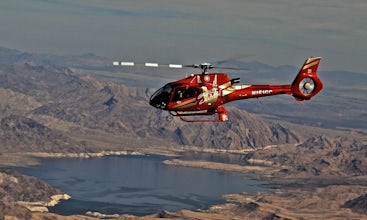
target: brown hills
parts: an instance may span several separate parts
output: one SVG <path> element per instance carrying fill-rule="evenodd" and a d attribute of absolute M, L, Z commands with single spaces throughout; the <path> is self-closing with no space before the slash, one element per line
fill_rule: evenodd
<path fill-rule="evenodd" d="M 53 188 L 49 185 L 33 177 L 26 176 L 19 173 L 15 171 L 7 169 L 0 169 L 0 199 L 1 197 L 0 206 L 0 218 L 3 218 L 5 214 L 9 216 L 15 216 L 20 219 L 31 219 L 31 212 L 18 203 L 21 202 L 27 203 L 36 203 L 42 201 L 49 202 L 52 196 L 57 195 L 63 193 L 61 191 Z"/>
<path fill-rule="evenodd" d="M 82 77 L 74 73 L 69 68 L 60 68 L 49 66 L 32 66 L 28 64 L 16 64 L 14 65 L 1 65 L 0 70 L 0 83 L 2 96 L 8 98 L 1 100 L 1 130 L 0 137 L 7 150 L 17 147 L 23 150 L 27 148 L 31 151 L 66 152 L 83 151 L 87 150 L 94 151 L 99 147 L 101 151 L 106 145 L 112 148 L 119 148 L 123 142 L 130 147 L 141 146 L 148 142 L 154 144 L 164 142 L 172 146 L 197 146 L 205 148 L 232 149 L 255 148 L 273 144 L 299 143 L 303 137 L 299 133 L 291 131 L 280 123 L 269 123 L 244 111 L 233 107 L 229 107 L 230 123 L 185 123 L 164 112 L 152 108 L 147 104 L 151 89 L 131 88 L 124 85 L 112 83 L 104 83 L 89 77 Z M 97 139 L 95 143 L 88 138 L 97 134 L 101 136 L 106 135 L 116 137 L 121 143 L 109 142 L 100 147 Z"/>
<path fill-rule="evenodd" d="M 316 136 L 310 138 L 301 144 L 297 145 L 293 147 L 285 146 L 263 150 L 259 150 L 250 154 L 249 159 L 253 159 L 271 161 L 277 166 L 284 167 L 279 174 L 281 176 L 324 176 L 352 176 L 367 175 L 367 167 L 364 165 L 367 164 L 367 145 L 355 139 L 347 137 L 338 137 L 332 138 L 325 136 Z"/>
<path fill-rule="evenodd" d="M 221 219 L 236 214 L 248 213 L 265 218 L 304 216 L 295 214 L 298 210 L 283 208 L 284 206 L 307 198 L 310 204 L 299 203 L 300 210 L 311 211 L 328 200 L 316 193 L 320 192 L 331 198 L 339 198 L 327 210 L 337 209 L 343 214 L 342 206 L 365 214 L 366 195 L 363 179 L 367 171 L 367 159 L 366 130 L 353 128 L 333 130 L 318 127 L 287 123 L 272 115 L 271 107 L 265 107 L 265 117 L 252 114 L 231 105 L 226 106 L 231 120 L 227 123 L 185 123 L 163 112 L 148 106 L 148 100 L 154 89 L 131 87 L 121 83 L 93 77 L 98 66 L 93 66 L 92 74 L 88 74 L 88 70 L 56 66 L 45 63 L 40 66 L 42 56 L 37 56 L 15 52 L 8 62 L 0 64 L 0 166 L 10 165 L 7 161 L 13 161 L 12 165 L 19 165 L 16 158 L 27 152 L 72 153 L 98 152 L 106 150 L 133 150 L 148 152 L 150 148 L 168 151 L 187 149 L 241 153 L 249 166 L 260 166 L 264 170 L 274 169 L 270 176 L 277 182 L 295 180 L 296 186 L 290 185 L 291 190 L 286 190 L 274 195 L 259 195 L 249 200 L 240 196 L 228 207 L 222 207 L 221 212 L 207 211 Z M 13 209 L 11 205 L 15 201 L 47 201 L 51 195 L 60 192 L 32 178 L 7 170 L 1 170 L 0 192 L 1 196 L 0 211 L 4 210 L 11 215 L 26 219 L 30 216 L 29 212 L 18 206 Z M 310 119 L 313 125 L 323 126 L 327 119 L 328 113 L 325 109 L 341 106 L 342 102 L 334 105 L 329 99 L 319 110 L 319 115 L 312 109 L 307 117 L 324 118 L 322 124 Z M 293 106 L 284 113 L 276 102 L 274 106 L 274 112 L 285 114 L 294 121 L 298 121 L 303 112 L 312 108 L 307 107 L 300 110 Z M 322 178 L 331 179 L 333 184 L 347 184 L 340 187 L 343 198 L 337 197 L 338 187 L 319 188 L 315 191 L 308 183 L 319 186 Z M 205 220 L 208 215 L 182 211 L 178 213 L 161 213 L 163 217 L 181 218 L 202 216 Z M 91 63 L 97 57 L 90 55 L 77 58 L 85 64 Z M 363 101 L 357 100 L 360 95 L 347 103 L 357 103 L 352 106 L 361 106 Z M 354 107 L 353 111 L 364 119 L 363 110 Z M 62 63 L 72 64 L 72 59 L 63 59 Z M 252 107 L 256 112 L 260 112 L 258 106 Z M 297 186 L 307 187 L 304 189 L 293 189 Z M 60 59 L 51 55 L 48 59 Z M 318 216 L 323 216 L 320 210 Z M 12 184 L 16 180 L 19 184 Z M 218 164 L 223 167 L 227 164 Z M 24 60 L 33 62 L 25 63 Z"/>

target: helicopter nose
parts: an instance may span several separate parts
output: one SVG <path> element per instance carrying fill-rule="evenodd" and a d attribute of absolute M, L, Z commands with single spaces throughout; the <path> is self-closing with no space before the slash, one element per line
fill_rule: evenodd
<path fill-rule="evenodd" d="M 157 102 L 156 98 L 151 97 L 150 101 L 149 102 L 150 105 L 154 107 L 158 108 L 157 103 Z"/>
<path fill-rule="evenodd" d="M 152 106 L 156 108 L 162 109 L 166 109 L 167 103 L 161 99 L 163 98 L 159 96 L 155 96 L 157 97 L 152 97 L 149 103 Z"/>
<path fill-rule="evenodd" d="M 150 99 L 149 104 L 154 107 L 156 108 L 163 109 L 167 109 L 167 104 L 169 100 L 169 96 L 163 92 L 161 91 L 163 90 L 159 90 L 153 94 Z"/>

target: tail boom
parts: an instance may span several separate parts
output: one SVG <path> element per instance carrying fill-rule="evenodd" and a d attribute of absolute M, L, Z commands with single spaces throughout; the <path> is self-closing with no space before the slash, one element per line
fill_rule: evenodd
<path fill-rule="evenodd" d="M 221 103 L 222 104 L 232 101 L 243 99 L 258 98 L 266 96 L 285 94 L 291 95 L 298 101 L 309 100 L 318 93 L 320 92 L 323 86 L 321 81 L 317 75 L 317 71 L 321 58 L 319 57 L 313 57 L 306 60 L 293 82 L 292 84 L 288 85 L 244 85 L 232 86 L 227 88 L 222 91 L 223 99 Z"/>

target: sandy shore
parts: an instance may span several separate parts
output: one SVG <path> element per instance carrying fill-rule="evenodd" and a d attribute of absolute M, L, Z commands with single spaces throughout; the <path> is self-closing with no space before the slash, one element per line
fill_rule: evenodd
<path fill-rule="evenodd" d="M 48 207 L 52 207 L 56 205 L 62 200 L 67 200 L 71 198 L 71 196 L 67 194 L 57 194 L 59 195 L 55 195 L 51 196 L 50 201 L 46 202 L 30 202 L 18 201 L 17 204 L 22 206 L 33 212 L 48 212 Z"/>
<path fill-rule="evenodd" d="M 254 174 L 262 175 L 270 177 L 274 172 L 278 172 L 283 167 L 278 167 L 272 166 L 266 161 L 257 161 L 257 162 L 250 165 L 242 166 L 244 165 L 230 164 L 223 163 L 204 161 L 194 161 L 175 159 L 171 159 L 173 160 L 167 160 L 163 161 L 164 164 L 169 165 L 181 166 L 192 167 L 219 170 L 230 172 L 239 172 L 247 174 L 251 173 Z M 261 165 L 262 163 L 267 165 Z"/>
<path fill-rule="evenodd" d="M 137 151 L 123 150 L 121 151 L 103 151 L 99 152 L 81 153 L 54 153 L 36 152 L 14 153 L 0 153 L 0 167 L 25 167 L 39 165 L 40 163 L 40 159 L 45 158 L 66 158 L 85 159 L 99 157 L 110 156 L 133 155 L 145 155 Z"/>

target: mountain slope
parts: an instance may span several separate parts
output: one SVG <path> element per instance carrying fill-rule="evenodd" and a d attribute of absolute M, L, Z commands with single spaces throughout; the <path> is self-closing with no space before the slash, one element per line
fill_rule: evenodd
<path fill-rule="evenodd" d="M 90 77 L 83 77 L 66 68 L 50 66 L 33 66 L 28 64 L 0 65 L 0 95 L 15 94 L 11 103 L 9 99 L 0 101 L 0 106 L 19 110 L 12 115 L 7 111 L 3 110 L 0 136 L 5 146 L 10 147 L 18 146 L 23 149 L 27 146 L 53 152 L 58 150 L 67 152 L 94 148 L 101 143 L 93 143 L 88 139 L 98 133 L 102 136 L 111 136 L 111 141 L 105 142 L 107 146 L 117 147 L 122 142 L 128 145 L 145 145 L 149 143 L 159 145 L 163 143 L 173 146 L 182 145 L 198 146 L 208 148 L 232 149 L 255 148 L 272 144 L 297 143 L 303 138 L 296 132 L 292 132 L 280 124 L 270 124 L 255 116 L 233 107 L 228 107 L 230 119 L 229 123 L 187 123 L 171 116 L 167 113 L 153 108 L 148 105 L 148 99 L 153 90 L 149 89 L 127 87 L 121 84 L 109 83 L 104 83 Z M 28 101 L 24 103 L 25 96 Z"/>
<path fill-rule="evenodd" d="M 253 159 L 271 161 L 275 165 L 285 168 L 278 174 L 282 176 L 286 175 L 305 176 L 344 176 L 348 175 L 355 176 L 367 174 L 367 145 L 356 139 L 344 136 L 336 137 L 330 137 L 322 135 L 310 138 L 301 144 L 294 146 L 282 146 L 270 149 L 257 151 L 248 156 L 247 159 Z"/>

